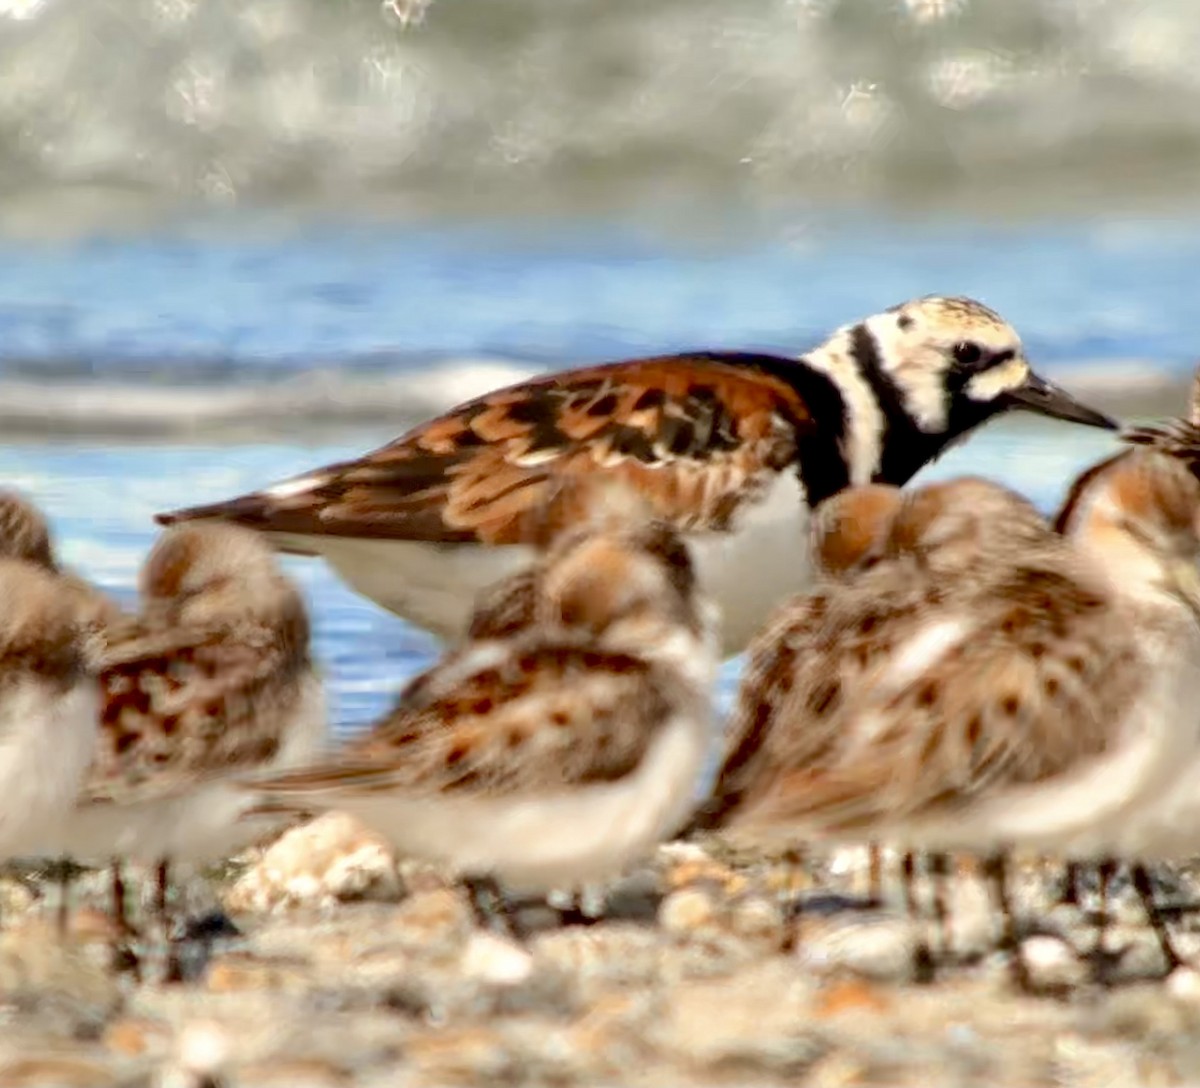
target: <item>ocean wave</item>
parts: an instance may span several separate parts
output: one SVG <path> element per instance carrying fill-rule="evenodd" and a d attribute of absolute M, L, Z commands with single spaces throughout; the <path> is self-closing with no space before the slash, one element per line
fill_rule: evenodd
<path fill-rule="evenodd" d="M 661 222 L 663 205 L 689 201 L 774 210 L 811 200 L 884 199 L 989 209 L 1007 204 L 1079 206 L 1094 197 L 1193 192 L 1200 151 L 1200 23 L 1188 1 L 900 0 L 882 5 L 843 0 L 661 0 L 653 4 L 573 0 L 124 0 L 120 3 L 0 0 L 0 225 L 45 231 L 114 221 L 155 207 L 306 204 L 415 213 L 516 208 L 538 213 L 636 207 Z"/>
<path fill-rule="evenodd" d="M 115 439 L 125 442 L 262 442 L 366 431 L 384 441 L 462 401 L 546 371 L 546 367 L 503 360 L 444 360 L 433 366 L 411 365 L 387 373 L 373 366 L 364 371 L 352 366 L 315 369 L 267 379 L 255 370 L 231 379 L 170 383 L 161 375 L 149 382 L 106 377 L 92 380 L 35 380 L 0 378 L 0 432 L 7 442 L 35 439 Z M 1143 360 L 1107 361 L 1054 366 L 1049 372 L 1079 395 L 1116 414 L 1130 416 L 1175 414 L 1186 401 L 1187 379 L 1176 370 Z"/>

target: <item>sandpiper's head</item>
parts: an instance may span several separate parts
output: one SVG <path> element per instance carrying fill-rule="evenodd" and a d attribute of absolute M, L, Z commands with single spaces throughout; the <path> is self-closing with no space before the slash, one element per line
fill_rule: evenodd
<path fill-rule="evenodd" d="M 294 585 L 283 575 L 273 554 L 261 537 L 248 530 L 222 524 L 195 523 L 169 528 L 159 537 L 143 566 L 139 583 L 144 611 L 149 615 L 180 623 L 221 625 L 246 621 L 272 624 L 296 618 L 297 610 L 303 615 L 303 606 Z"/>
<path fill-rule="evenodd" d="M 819 573 L 832 580 L 843 580 L 872 565 L 882 554 L 887 542 L 893 518 L 901 506 L 903 492 L 898 488 L 879 483 L 845 489 L 818 505 L 812 514 L 811 527 L 813 561 Z"/>
<path fill-rule="evenodd" d="M 1059 529 L 1074 539 L 1109 573 L 1112 583 L 1121 592 L 1140 597 L 1170 595 L 1183 601 L 1200 617 L 1200 482 L 1184 460 L 1152 449 L 1140 449 L 1109 460 L 1083 474 L 1074 484 L 1058 520 Z"/>
<path fill-rule="evenodd" d="M 1193 472 L 1200 476 L 1200 366 L 1194 373 L 1190 389 L 1186 415 L 1155 424 L 1125 427 L 1121 437 L 1124 441 L 1134 446 L 1148 446 L 1176 457 L 1187 463 Z"/>
<path fill-rule="evenodd" d="M 706 634 L 713 618 L 698 589 L 695 570 L 686 544 L 675 530 L 660 522 L 643 522 L 631 525 L 594 530 L 584 527 L 559 539 L 547 555 L 539 579 L 539 618 L 569 628 L 586 631 L 604 640 L 649 639 L 666 628 L 684 627 L 696 635 Z"/>
<path fill-rule="evenodd" d="M 1020 408 L 1058 419 L 1115 430 L 1117 423 L 1032 371 L 1016 330 L 996 312 L 972 298 L 930 296 L 903 303 L 846 330 L 859 365 L 869 374 L 873 369 L 920 430 L 928 434 L 961 435 L 993 415 Z"/>
<path fill-rule="evenodd" d="M 12 490 L 0 490 L 0 557 L 21 559 L 48 569 L 56 569 L 48 523 L 41 511 L 19 492 Z"/>
<path fill-rule="evenodd" d="M 0 690 L 33 673 L 51 682 L 65 685 L 75 682 L 85 671 L 84 635 L 75 606 L 56 575 L 30 562 L 0 556 L 0 597 L 5 603 L 0 619 Z"/>
<path fill-rule="evenodd" d="M 904 501 L 892 521 L 888 547 L 889 554 L 913 556 L 935 574 L 981 579 L 1032 549 L 1057 546 L 1055 535 L 1036 507 L 1023 496 L 992 481 L 976 477 L 962 477 L 931 484 L 905 493 Z"/>

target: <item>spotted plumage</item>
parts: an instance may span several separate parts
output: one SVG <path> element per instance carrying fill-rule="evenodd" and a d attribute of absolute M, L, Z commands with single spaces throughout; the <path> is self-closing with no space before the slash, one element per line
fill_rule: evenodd
<path fill-rule="evenodd" d="M 324 699 L 309 656 L 307 615 L 297 590 L 280 572 L 270 551 L 251 533 L 228 526 L 188 526 L 165 533 L 152 550 L 142 570 L 140 615 L 110 630 L 99 676 L 103 695 L 95 756 L 61 849 L 80 857 L 134 856 L 146 860 L 219 857 L 256 833 L 237 824 L 245 799 L 229 784 L 235 775 L 274 766 L 287 766 L 314 755 L 324 737 Z"/>
<path fill-rule="evenodd" d="M 469 640 L 408 686 L 393 712 L 328 763 L 249 784 L 272 801 L 348 809 L 390 837 L 403 851 L 450 865 L 468 876 L 490 875 L 531 890 L 543 891 L 616 872 L 678 826 L 686 812 L 710 740 L 710 687 L 715 669 L 714 616 L 698 593 L 687 549 L 673 530 L 660 524 L 572 530 L 560 537 L 534 571 L 523 572 L 483 601 L 521 599 L 518 625 L 478 618 L 479 640 Z"/>
<path fill-rule="evenodd" d="M 1111 427 L 1113 423 L 1031 372 L 1016 332 L 994 312 L 974 300 L 933 297 L 914 301 L 837 331 L 825 344 L 799 359 L 735 352 L 698 352 L 613 363 L 540 378 L 469 401 L 362 458 L 325 467 L 233 500 L 162 515 L 164 523 L 218 518 L 261 531 L 281 550 L 323 556 L 357 590 L 445 638 L 462 634 L 477 591 L 526 566 L 534 552 L 581 516 L 579 485 L 601 478 L 633 489 L 654 514 L 688 537 L 705 585 L 723 609 L 723 647 L 740 650 L 779 596 L 808 585 L 808 556 L 798 549 L 811 507 L 851 484 L 904 482 L 945 448 L 997 413 L 1020 407 L 1091 425 Z"/>
<path fill-rule="evenodd" d="M 860 565 L 824 591 L 786 606 L 750 652 L 756 666 L 740 689 L 733 729 L 757 741 L 722 778 L 727 799 L 718 826 L 754 836 L 890 840 L 910 847 L 983 852 L 1015 845 L 1091 850 L 1095 827 L 1109 826 L 1159 780 L 1166 745 L 1145 762 L 1140 751 L 1147 720 L 1159 738 L 1163 711 L 1179 718 L 1186 670 L 1160 664 L 1161 642 L 1187 633 L 1187 617 L 1169 603 L 1158 611 L 1128 586 L 1118 589 L 1073 530 L 1070 539 L 1054 534 L 1027 501 L 985 481 L 959 479 L 909 494 L 888 523 L 879 561 Z"/>

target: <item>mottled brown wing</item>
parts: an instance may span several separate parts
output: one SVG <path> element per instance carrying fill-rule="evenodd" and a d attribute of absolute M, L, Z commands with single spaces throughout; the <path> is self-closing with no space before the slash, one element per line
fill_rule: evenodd
<path fill-rule="evenodd" d="M 1144 668 L 1127 628 L 1107 598 L 1058 571 L 1020 568 L 973 607 L 979 611 L 968 634 L 899 691 L 873 682 L 838 688 L 825 734 L 835 747 L 813 761 L 811 744 L 802 741 L 797 751 L 775 750 L 771 774 L 742 818 L 748 823 L 806 823 L 827 831 L 865 830 L 951 810 L 987 790 L 1041 783 L 1106 750 L 1114 735 L 1113 726 L 1139 691 Z M 871 639 L 891 656 L 900 641 L 879 630 Z"/>
<path fill-rule="evenodd" d="M 788 715 L 786 709 L 795 687 L 797 674 L 815 644 L 826 619 L 828 601 L 824 593 L 816 592 L 790 601 L 779 608 L 747 647 L 738 694 L 727 719 L 720 768 L 709 794 L 696 811 L 687 831 L 718 830 L 734 813 L 743 800 L 745 792 L 763 774 L 764 762 L 770 758 L 771 734 Z M 820 728 L 804 729 L 804 738 L 819 746 Z"/>
<path fill-rule="evenodd" d="M 295 701 L 300 664 L 294 652 L 267 630 L 205 632 L 184 629 L 154 630 L 130 622 L 110 638 L 100 677 L 104 701 L 97 749 L 85 791 L 87 800 L 129 802 L 171 794 L 209 776 L 253 769 L 275 757 Z"/>
<path fill-rule="evenodd" d="M 455 795 L 537 792 L 620 779 L 634 771 L 669 714 L 669 700 L 644 662 L 629 657 L 546 643 L 531 646 L 502 662 L 459 679 L 450 690 L 412 705 L 403 703 L 366 736 L 349 744 L 334 762 L 253 784 L 267 792 L 310 796 L 397 790 L 413 795 Z"/>
<path fill-rule="evenodd" d="M 326 467 L 284 485 L 225 502 L 159 516 L 164 523 L 203 517 L 223 518 L 266 531 L 445 542 L 538 543 L 581 516 L 590 497 L 576 485 L 602 469 L 608 482 L 630 486 L 661 518 L 680 528 L 725 528 L 741 504 L 755 499 L 796 456 L 798 436 L 814 431 L 813 411 L 792 385 L 769 371 L 801 368 L 796 362 L 764 356 L 712 353 L 651 358 L 588 368 L 531 381 L 469 402 L 360 459 Z"/>

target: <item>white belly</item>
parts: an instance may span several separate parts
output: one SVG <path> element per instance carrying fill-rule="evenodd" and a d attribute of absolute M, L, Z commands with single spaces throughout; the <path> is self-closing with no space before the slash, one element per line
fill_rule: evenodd
<path fill-rule="evenodd" d="M 1143 858 L 1159 833 L 1159 813 L 1171 812 L 1171 799 L 1180 795 L 1173 787 L 1189 774 L 1200 780 L 1195 770 L 1200 749 L 1196 727 L 1184 727 L 1200 703 L 1200 672 L 1192 668 L 1158 668 L 1152 663 L 1171 651 L 1163 647 L 1160 653 L 1147 653 L 1148 669 L 1154 669 L 1153 682 L 1121 725 L 1119 738 L 1106 755 L 1083 761 L 1077 769 L 1038 785 L 1002 791 L 933 826 L 916 826 L 904 840 L 914 846 L 968 850 L 1015 845 L 1080 859 L 1108 856 Z M 1199 826 L 1193 840 L 1200 846 Z M 1200 815 L 1199 800 L 1192 810 Z"/>
<path fill-rule="evenodd" d="M 321 555 L 350 587 L 406 620 L 448 641 L 460 638 L 469 618 L 479 590 L 529 565 L 534 553 L 525 546 L 434 545 L 409 541 L 327 536 L 288 537 L 276 534 L 275 544 Z M 774 607 L 784 598 L 807 589 L 812 581 L 808 532 L 809 511 L 794 476 L 785 473 L 777 480 L 763 500 L 749 509 L 735 530 L 727 533 L 692 534 L 688 537 L 704 591 L 717 605 L 722 613 L 721 640 L 724 657 L 740 652 Z"/>
<path fill-rule="evenodd" d="M 99 689 L 91 679 L 53 698 L 42 684 L 31 681 L 19 684 L 0 701 L 0 858 L 37 853 L 42 843 L 67 822 L 84 775 L 90 764 L 97 735 L 99 712 Z"/>
<path fill-rule="evenodd" d="M 242 814 L 256 802 L 254 796 L 219 777 L 168 795 L 127 804 L 105 802 L 81 805 L 63 817 L 56 835 L 41 847 L 42 852 L 67 855 L 80 860 L 101 863 L 115 856 L 152 864 L 162 858 L 194 862 L 209 862 L 232 855 L 284 824 L 287 818 L 244 819 Z M 319 679 L 311 675 L 306 682 L 276 760 L 262 770 L 284 770 L 309 762 L 325 748 L 327 733 L 326 699 Z"/>
<path fill-rule="evenodd" d="M 709 743 L 711 727 L 705 714 L 681 714 L 664 726 L 639 769 L 622 780 L 540 795 L 440 800 L 389 795 L 337 799 L 336 806 L 357 816 L 393 842 L 402 853 L 440 863 L 467 875 L 492 874 L 513 889 L 538 893 L 613 876 L 645 854 L 679 826 L 693 802 L 693 793 Z"/>

